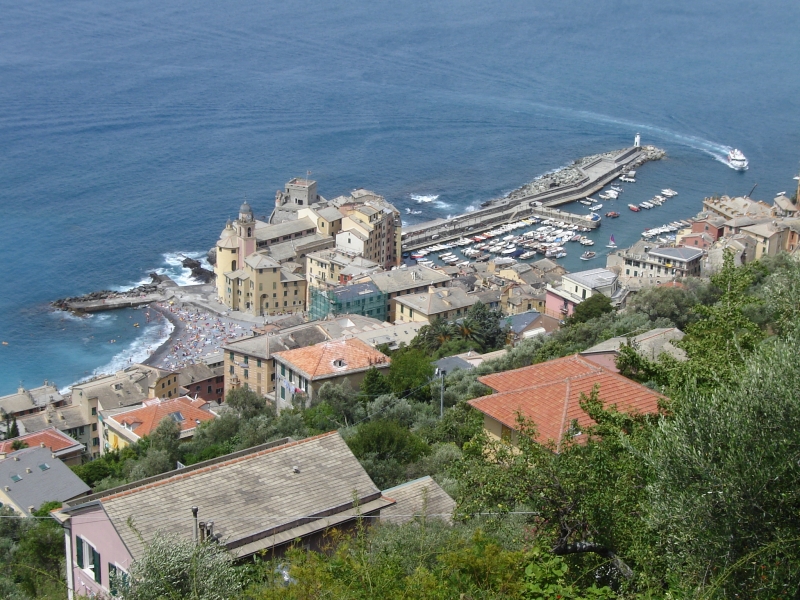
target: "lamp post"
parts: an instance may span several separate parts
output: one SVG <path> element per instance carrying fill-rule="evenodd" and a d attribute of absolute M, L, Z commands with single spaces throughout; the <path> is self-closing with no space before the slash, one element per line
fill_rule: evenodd
<path fill-rule="evenodd" d="M 447 373 L 445 370 L 437 369 L 438 374 L 441 378 L 440 397 L 440 418 L 444 417 L 443 416 L 443 404 L 444 384 L 444 380 Z"/>

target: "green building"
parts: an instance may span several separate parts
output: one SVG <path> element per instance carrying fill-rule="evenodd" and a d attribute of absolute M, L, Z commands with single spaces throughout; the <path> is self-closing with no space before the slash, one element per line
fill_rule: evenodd
<path fill-rule="evenodd" d="M 353 314 L 371 317 L 381 320 L 386 320 L 387 295 L 374 284 L 370 282 L 358 284 L 345 285 L 327 289 L 311 287 L 310 292 L 309 315 L 311 320 L 324 320 L 328 315 Z"/>

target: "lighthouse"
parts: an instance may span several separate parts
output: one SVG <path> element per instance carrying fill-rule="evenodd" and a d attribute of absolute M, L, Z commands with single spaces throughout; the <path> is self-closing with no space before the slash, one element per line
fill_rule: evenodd
<path fill-rule="evenodd" d="M 635 134 L 634 147 L 638 148 L 639 147 L 641 146 L 641 138 L 640 133 Z"/>

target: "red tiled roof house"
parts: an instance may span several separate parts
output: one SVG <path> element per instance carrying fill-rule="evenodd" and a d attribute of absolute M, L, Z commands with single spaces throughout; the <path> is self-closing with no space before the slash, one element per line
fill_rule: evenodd
<path fill-rule="evenodd" d="M 347 381 L 353 389 L 357 389 L 369 369 L 373 367 L 379 370 L 389 369 L 391 359 L 357 337 L 323 342 L 311 346 L 273 353 L 275 380 L 275 395 L 279 409 L 290 407 L 296 394 L 305 394 L 310 405 L 313 401 L 323 383 L 329 382 L 340 384 Z"/>
<path fill-rule="evenodd" d="M 578 431 L 595 423 L 579 406 L 581 392 L 588 397 L 594 386 L 599 386 L 599 396 L 606 406 L 615 405 L 620 412 L 656 413 L 662 396 L 643 386 L 579 356 L 574 355 L 514 370 L 480 377 L 478 381 L 492 388 L 495 393 L 471 400 L 469 404 L 484 414 L 484 428 L 492 438 L 514 440 L 518 426 L 517 419 L 518 413 L 536 424 L 537 441 L 544 442 L 553 441 L 559 449 L 567 432 L 571 429 L 573 422 L 577 422 Z"/>

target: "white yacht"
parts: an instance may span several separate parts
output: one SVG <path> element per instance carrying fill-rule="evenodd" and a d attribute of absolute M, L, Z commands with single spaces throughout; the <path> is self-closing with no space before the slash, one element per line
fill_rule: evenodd
<path fill-rule="evenodd" d="M 747 159 L 744 155 L 740 150 L 734 148 L 728 153 L 727 160 L 728 165 L 732 168 L 736 170 L 743 171 L 748 169 L 749 164 Z"/>

